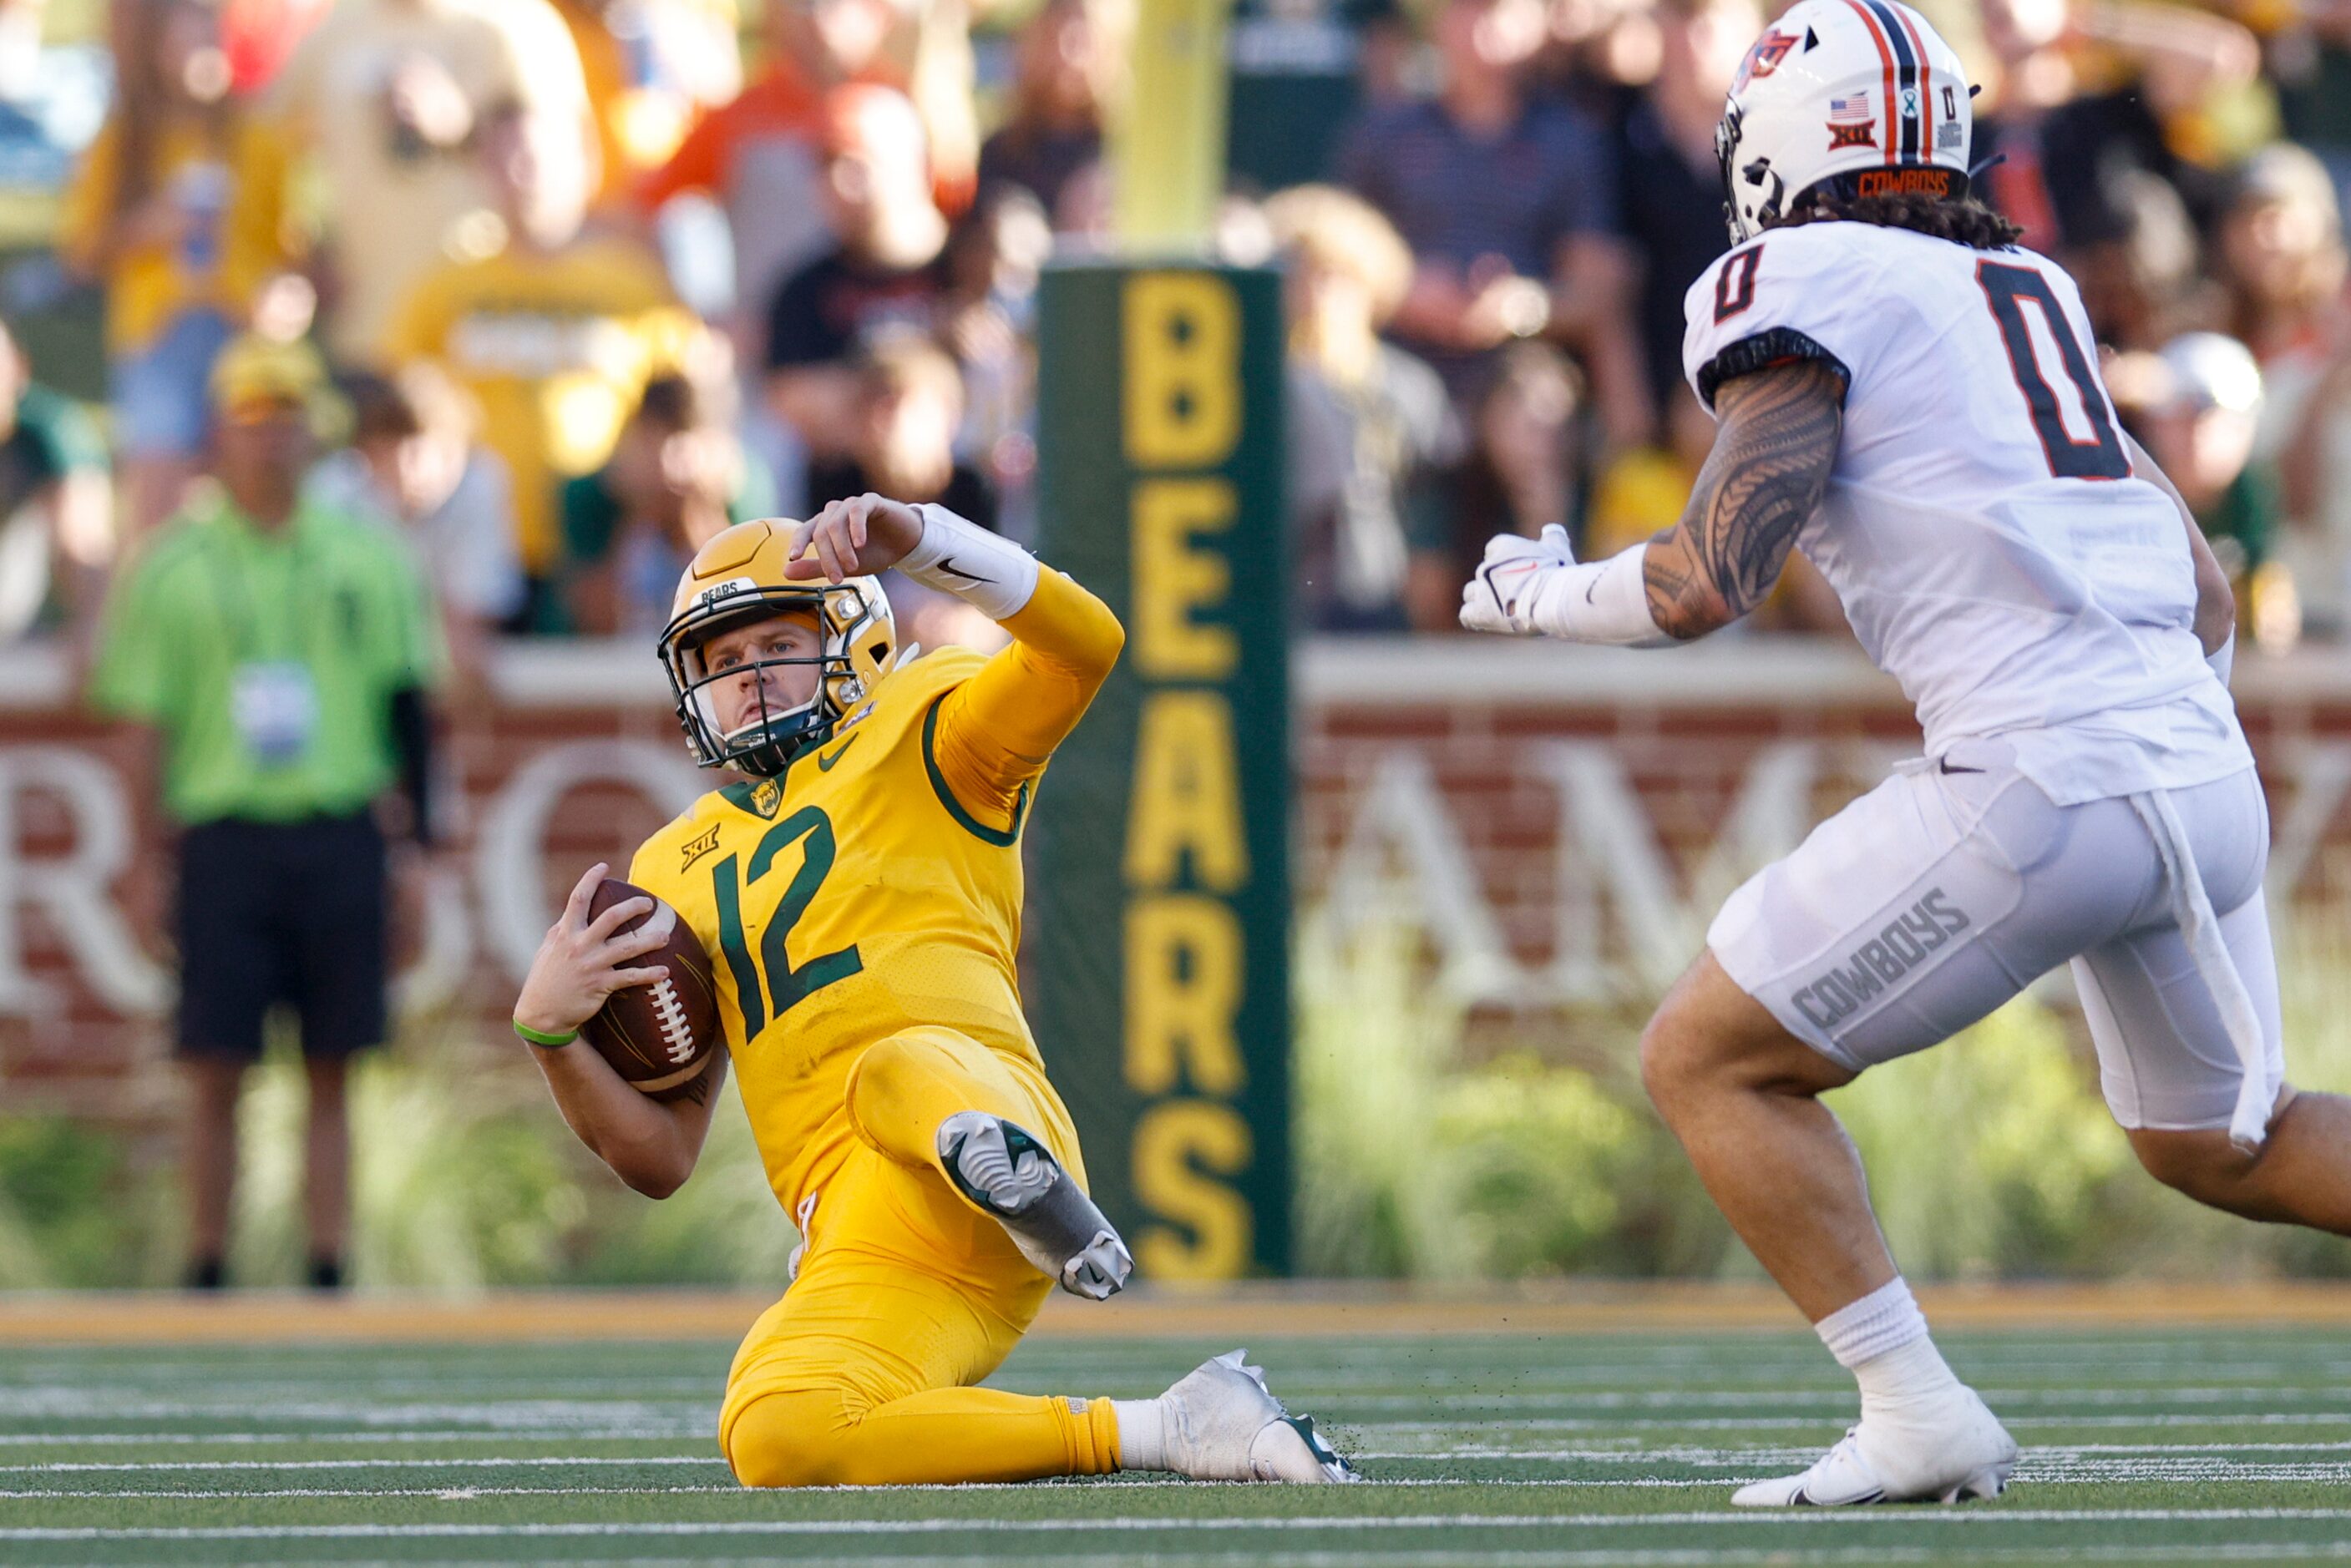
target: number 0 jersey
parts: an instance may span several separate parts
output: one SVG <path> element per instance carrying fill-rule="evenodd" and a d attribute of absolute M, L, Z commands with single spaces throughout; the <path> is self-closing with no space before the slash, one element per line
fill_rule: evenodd
<path fill-rule="evenodd" d="M 2020 770 L 2060 804 L 2201 784 L 2253 765 L 2227 693 L 2205 662 L 2192 624 L 2197 588 L 2179 508 L 2160 487 L 2137 476 L 2095 367 L 2094 341 L 2075 285 L 2054 262 L 2020 248 L 1986 252 L 1908 232 L 1845 220 L 1776 229 L 1719 258 L 1687 296 L 1686 372 L 1708 407 L 1725 380 L 1807 355 L 1835 362 L 1847 382 L 1842 444 L 1825 498 L 1795 543 L 1834 588 L 1862 647 L 1915 703 L 1930 755 L 1966 737 L 2001 737 L 2014 746 Z"/>
<path fill-rule="evenodd" d="M 780 779 L 744 781 L 710 793 L 642 845 L 629 879 L 675 907 L 712 956 L 726 1039 L 771 1186 L 789 1211 L 826 1179 L 849 1150 L 846 1076 L 863 1048 L 916 1024 L 953 1027 L 1042 1082 L 1043 1064 L 1021 1011 L 1016 971 L 1023 889 L 1019 837 L 1033 789 L 1054 747 L 1074 724 L 1113 664 L 1123 637 L 1107 607 L 1061 574 L 1044 569 L 1031 602 L 1005 624 L 1018 640 L 990 659 L 964 649 L 941 649 L 890 671 L 823 746 L 801 753 Z"/>

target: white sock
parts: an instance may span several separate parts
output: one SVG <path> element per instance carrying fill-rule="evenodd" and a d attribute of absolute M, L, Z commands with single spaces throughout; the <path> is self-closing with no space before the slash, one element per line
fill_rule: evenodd
<path fill-rule="evenodd" d="M 1865 1417 L 1875 1407 L 1883 1410 L 1916 1400 L 1936 1400 L 1962 1386 L 1929 1337 L 1922 1337 L 1881 1355 L 1854 1369 L 1861 1389 Z"/>
<path fill-rule="evenodd" d="M 1164 1469 L 1167 1468 L 1161 1401 L 1156 1398 L 1135 1400 L 1113 1400 L 1120 1452 L 1120 1467 L 1125 1470 Z"/>
<path fill-rule="evenodd" d="M 1900 1277 L 1816 1323 L 1815 1330 L 1840 1364 L 1854 1372 L 1860 1386 L 1865 1415 L 1872 1405 L 1936 1396 L 1959 1384 L 1930 1339 L 1926 1321 L 1906 1282 Z"/>

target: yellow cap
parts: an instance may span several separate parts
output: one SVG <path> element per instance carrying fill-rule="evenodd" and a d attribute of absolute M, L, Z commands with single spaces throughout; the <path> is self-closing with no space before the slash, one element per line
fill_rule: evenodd
<path fill-rule="evenodd" d="M 214 362 L 209 385 L 214 410 L 225 414 L 254 404 L 274 403 L 298 406 L 317 418 L 330 389 L 324 363 L 306 342 L 285 341 L 248 333 L 227 344 Z"/>

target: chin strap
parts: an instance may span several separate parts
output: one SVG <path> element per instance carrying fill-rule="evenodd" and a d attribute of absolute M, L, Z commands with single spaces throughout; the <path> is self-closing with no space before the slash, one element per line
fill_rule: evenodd
<path fill-rule="evenodd" d="M 914 508 L 924 521 L 923 537 L 898 565 L 898 569 L 914 581 L 960 598 L 998 622 L 1006 620 L 1024 607 L 1035 592 L 1040 566 L 1035 557 L 1011 542 L 984 529 L 934 502 Z"/>

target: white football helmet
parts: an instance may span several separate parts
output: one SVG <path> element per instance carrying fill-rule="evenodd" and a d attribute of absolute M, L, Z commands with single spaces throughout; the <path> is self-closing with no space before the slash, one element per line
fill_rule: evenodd
<path fill-rule="evenodd" d="M 1750 48 L 1737 73 L 1716 138 L 1733 244 L 1749 241 L 1817 186 L 1831 182 L 1846 197 L 1918 192 L 1951 199 L 1966 192 L 1971 126 L 1970 88 L 1958 57 L 1918 13 L 1897 0 L 1801 0 L 1771 25 Z"/>

